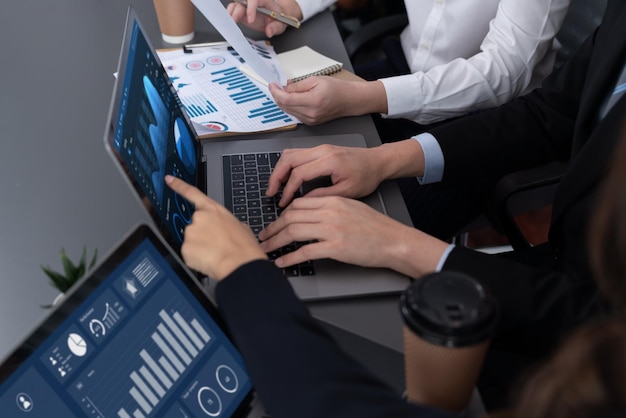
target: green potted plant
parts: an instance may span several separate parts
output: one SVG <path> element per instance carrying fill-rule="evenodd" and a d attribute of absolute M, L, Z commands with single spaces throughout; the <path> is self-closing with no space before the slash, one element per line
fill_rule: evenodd
<path fill-rule="evenodd" d="M 49 308 L 55 304 L 69 289 L 95 265 L 97 258 L 97 249 L 95 250 L 90 262 L 87 266 L 87 252 L 85 247 L 83 247 L 83 251 L 79 261 L 76 265 L 70 260 L 63 247 L 60 253 L 64 274 L 57 272 L 46 266 L 40 266 L 50 280 L 50 284 L 61 292 L 52 304 L 42 306 L 45 308 Z"/>

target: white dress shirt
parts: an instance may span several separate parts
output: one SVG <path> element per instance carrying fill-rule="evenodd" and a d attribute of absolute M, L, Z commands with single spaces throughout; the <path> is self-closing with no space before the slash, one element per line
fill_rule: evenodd
<path fill-rule="evenodd" d="M 427 124 L 462 115 L 472 111 L 497 106 L 536 87 L 552 69 L 558 44 L 554 37 L 560 27 L 571 0 L 411 0 L 405 2 L 410 23 L 401 34 L 401 43 L 412 74 L 381 79 L 387 93 L 388 112 L 384 117 L 411 119 L 420 124 Z M 327 0 L 298 0 L 305 20 L 334 2 Z"/>

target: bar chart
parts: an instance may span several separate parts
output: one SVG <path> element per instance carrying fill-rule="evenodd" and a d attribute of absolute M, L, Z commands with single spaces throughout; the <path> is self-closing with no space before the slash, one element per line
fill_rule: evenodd
<path fill-rule="evenodd" d="M 118 367 L 119 371 L 112 371 L 98 381 L 90 381 L 90 375 L 96 375 L 102 371 L 106 364 L 111 363 L 110 359 L 100 359 L 92 371 L 78 379 L 75 385 L 75 395 L 82 406 L 89 415 L 99 417 L 144 418 L 154 413 L 160 405 L 161 401 L 167 398 L 178 381 L 213 339 L 205 326 L 191 314 L 183 315 L 180 311 L 169 309 L 160 309 L 156 314 L 157 323 L 136 341 L 128 343 L 128 347 L 120 347 L 117 357 L 124 357 L 125 367 Z M 127 354 L 121 355 L 123 348 Z"/>
<path fill-rule="evenodd" d="M 256 132 L 295 126 L 299 121 L 279 108 L 273 100 L 268 86 L 264 84 L 240 62 L 226 51 L 211 50 L 204 52 L 194 52 L 193 57 L 183 56 L 165 61 L 164 64 L 170 79 L 173 83 L 182 106 L 193 122 L 207 130 L 198 131 L 199 135 L 224 132 Z"/>
<path fill-rule="evenodd" d="M 182 101 L 183 107 L 188 114 L 191 118 L 203 116 L 208 115 L 217 111 L 217 109 L 214 104 L 200 93 L 196 93 L 185 97 Z"/>
<path fill-rule="evenodd" d="M 233 103 L 240 106 L 249 103 L 255 103 L 253 108 L 249 109 L 248 118 L 260 118 L 261 123 L 269 123 L 279 121 L 290 123 L 294 122 L 292 118 L 278 107 L 252 80 L 239 69 L 235 67 L 230 67 L 211 72 L 211 81 L 224 87 Z"/>
<path fill-rule="evenodd" d="M 116 414 L 121 418 L 141 418 L 149 415 L 173 384 L 210 340 L 209 334 L 194 318 L 189 323 L 177 312 L 171 316 L 162 309 L 158 314 L 162 321 L 151 336 L 152 341 L 158 346 L 162 354 L 156 361 L 144 348 L 139 354 L 143 363 L 138 369 L 131 372 L 128 376 L 134 384 L 127 394 L 137 403 L 137 407 L 130 413 L 124 408 L 120 408 Z"/>

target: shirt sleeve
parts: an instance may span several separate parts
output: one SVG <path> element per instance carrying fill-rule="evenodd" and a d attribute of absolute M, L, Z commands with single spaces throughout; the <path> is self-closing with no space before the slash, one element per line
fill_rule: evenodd
<path fill-rule="evenodd" d="M 533 80 L 534 71 L 553 46 L 554 39 L 567 10 L 570 0 L 533 0 L 521 2 L 517 0 L 501 0 L 496 16 L 490 24 L 489 30 L 480 47 L 480 51 L 467 59 L 458 58 L 425 71 L 402 76 L 381 79 L 387 93 L 388 113 L 382 117 L 407 118 L 422 124 L 428 124 L 462 115 L 471 111 L 498 106 L 523 93 Z M 539 78 L 548 75 L 542 73 Z"/>
<path fill-rule="evenodd" d="M 387 417 L 404 418 L 453 418 L 454 415 L 424 406 L 411 404 L 402 399 L 401 394 L 380 379 L 342 350 L 316 319 L 311 316 L 306 307 L 297 297 L 288 282 L 271 262 L 264 261 L 254 261 L 239 268 L 216 286 L 216 297 L 220 310 L 237 345 L 242 354 L 259 399 L 272 417 L 305 418 L 323 417 L 328 418 L 358 417 L 363 418 Z"/>
<path fill-rule="evenodd" d="M 429 133 L 425 133 L 412 137 L 421 145 L 424 155 L 424 175 L 416 178 L 420 184 L 427 184 L 439 182 L 442 180 L 444 171 L 444 158 L 442 150 L 439 144 L 433 135 Z"/>
<path fill-rule="evenodd" d="M 440 259 L 436 267 L 435 271 L 438 272 L 442 271 L 445 264 L 450 254 L 455 247 L 455 245 L 454 244 L 450 244 L 445 250 Z"/>
<path fill-rule="evenodd" d="M 297 2 L 300 8 L 303 15 L 302 21 L 306 21 L 313 16 L 329 7 L 331 5 L 335 3 L 335 0 L 298 0 Z"/>

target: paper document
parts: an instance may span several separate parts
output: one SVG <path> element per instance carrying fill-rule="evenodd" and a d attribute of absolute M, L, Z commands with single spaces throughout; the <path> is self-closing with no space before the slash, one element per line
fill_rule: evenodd
<path fill-rule="evenodd" d="M 191 0 L 196 7 L 218 31 L 221 35 L 239 54 L 243 59 L 247 65 L 251 67 L 266 83 L 277 83 L 282 86 L 286 85 L 287 80 L 278 66 L 268 60 L 265 60 L 255 52 L 237 25 L 228 13 L 222 3 L 218 0 Z"/>
<path fill-rule="evenodd" d="M 201 137 L 231 133 L 248 133 L 295 127 L 299 121 L 279 108 L 273 100 L 267 87 L 251 78 L 240 69 L 241 63 L 238 52 L 226 44 L 225 46 L 196 50 L 190 54 L 184 54 L 178 51 L 158 51 L 159 56 L 183 107 L 194 124 L 197 134 Z M 248 44 L 260 54 L 269 56 L 272 60 L 277 61 L 273 48 L 261 41 Z"/>

